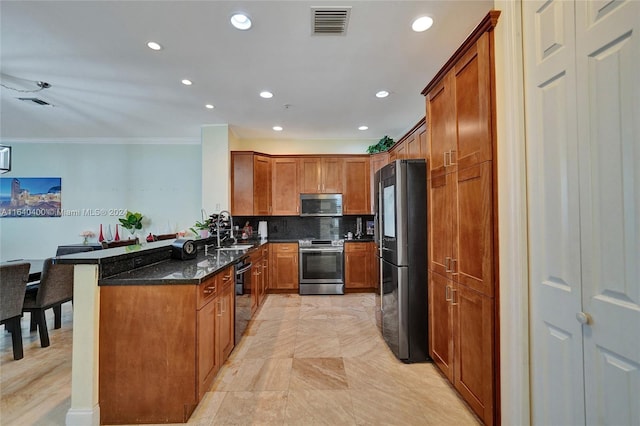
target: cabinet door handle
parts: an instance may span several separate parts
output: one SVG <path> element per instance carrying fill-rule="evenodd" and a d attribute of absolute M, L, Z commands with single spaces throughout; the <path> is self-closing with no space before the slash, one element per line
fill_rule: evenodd
<path fill-rule="evenodd" d="M 320 190 L 320 184 L 318 184 L 317 189 L 319 192 Z"/>
<path fill-rule="evenodd" d="M 204 294 L 208 294 L 215 293 L 216 289 L 216 287 L 214 286 L 209 286 L 205 288 L 203 292 Z"/>
<path fill-rule="evenodd" d="M 445 151 L 443 154 L 443 159 L 444 167 L 447 167 L 448 165 L 447 161 L 447 157 L 448 151 Z"/>
<path fill-rule="evenodd" d="M 456 289 L 452 289 L 451 292 L 451 304 L 455 306 L 456 305 L 458 305 L 458 302 L 454 299 L 456 299 L 455 296 L 457 294 L 457 290 Z"/>
<path fill-rule="evenodd" d="M 447 272 L 448 273 L 453 271 L 450 269 L 451 261 L 452 259 L 449 257 L 445 257 L 445 263 L 444 261 L 445 268 L 445 272 Z"/>
<path fill-rule="evenodd" d="M 445 289 L 445 300 L 447 301 L 451 301 L 451 286 L 447 285 Z"/>
<path fill-rule="evenodd" d="M 455 275 L 459 274 L 458 273 L 457 270 L 457 259 L 451 258 L 450 260 L 451 268 L 450 272 Z"/>
<path fill-rule="evenodd" d="M 222 316 L 222 312 L 221 301 L 219 301 L 217 302 L 218 306 L 218 311 L 217 315 L 218 317 Z"/>
<path fill-rule="evenodd" d="M 452 166 L 458 164 L 453 161 L 453 154 L 457 152 L 455 150 L 451 150 L 450 152 L 449 150 L 449 165 Z"/>

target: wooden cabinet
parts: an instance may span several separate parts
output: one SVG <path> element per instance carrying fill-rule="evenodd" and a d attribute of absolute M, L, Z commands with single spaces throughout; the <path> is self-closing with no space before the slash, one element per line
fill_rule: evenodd
<path fill-rule="evenodd" d="M 299 215 L 299 159 L 290 157 L 274 157 L 272 161 L 272 215 Z"/>
<path fill-rule="evenodd" d="M 271 158 L 267 156 L 258 154 L 251 152 L 239 152 L 231 152 L 231 213 L 235 216 L 269 215 L 271 210 Z"/>
<path fill-rule="evenodd" d="M 478 415 L 489 425 L 493 422 L 493 396 L 494 346 L 494 304 L 491 298 L 450 280 L 437 273 L 431 273 L 429 287 L 430 318 L 429 325 L 430 353 L 434 362 Z"/>
<path fill-rule="evenodd" d="M 429 221 L 430 353 L 436 364 L 484 423 L 493 424 L 499 417 L 498 396 L 499 369 L 497 361 L 498 346 L 496 316 L 497 285 L 495 272 L 497 265 L 496 199 L 495 170 L 492 107 L 493 103 L 492 72 L 493 57 L 491 36 L 499 12 L 491 12 L 425 90 L 428 122 L 428 143 L 430 155 L 429 194 Z"/>
<path fill-rule="evenodd" d="M 458 169 L 463 169 L 483 162 L 492 160 L 492 122 L 491 83 L 490 76 L 491 72 L 489 48 L 490 38 L 489 33 L 484 33 L 478 40 L 455 65 L 452 71 L 455 81 L 455 109 L 457 140 L 457 155 L 452 159 L 458 165 Z"/>
<path fill-rule="evenodd" d="M 267 215 L 271 214 L 271 160 L 269 157 L 260 155 L 254 155 L 254 183 L 253 187 L 254 205 L 254 215 Z"/>
<path fill-rule="evenodd" d="M 220 366 L 227 359 L 234 347 L 235 313 L 235 287 L 234 272 L 233 268 L 228 268 L 223 273 L 218 275 L 221 291 L 216 307 L 216 346 Z"/>
<path fill-rule="evenodd" d="M 236 216 L 250 216 L 254 214 L 254 190 L 253 186 L 254 178 L 254 152 L 231 152 L 231 213 Z"/>
<path fill-rule="evenodd" d="M 233 267 L 229 267 L 198 285 L 124 285 L 100 287 L 99 383 L 100 424 L 165 423 L 185 423 L 202 397 L 209 390 L 217 372 L 233 348 L 234 308 Z"/>
<path fill-rule="evenodd" d="M 344 159 L 344 176 L 343 213 L 352 215 L 359 214 L 371 214 L 370 189 L 369 177 L 370 179 L 370 167 L 369 158 L 365 157 L 360 157 L 356 158 L 348 158 Z"/>
<path fill-rule="evenodd" d="M 251 313 L 253 314 L 263 304 L 266 294 L 267 287 L 269 283 L 269 277 L 268 279 L 269 269 L 268 258 L 269 244 L 264 244 L 251 253 L 250 258 L 252 264 L 250 289 L 251 299 Z"/>
<path fill-rule="evenodd" d="M 198 397 L 199 401 L 210 387 L 216 374 L 220 367 L 221 362 L 218 344 L 217 328 L 218 304 L 215 296 L 219 290 L 218 276 L 217 275 L 199 286 L 199 293 L 204 294 L 203 303 L 197 311 L 197 340 L 196 344 L 197 352 L 197 371 L 198 383 L 197 387 Z"/>
<path fill-rule="evenodd" d="M 430 164 L 431 176 L 440 175 L 452 170 L 455 166 L 452 157 L 455 157 L 456 143 L 456 133 L 453 71 L 449 72 L 427 95 L 427 120 L 429 124 L 429 138 Z M 449 170 L 444 170 L 446 166 Z"/>
<path fill-rule="evenodd" d="M 300 193 L 343 193 L 343 169 L 342 171 L 343 162 L 342 158 L 322 157 L 305 157 L 300 160 Z"/>
<path fill-rule="evenodd" d="M 454 284 L 451 294 L 451 303 L 454 309 L 453 313 L 454 323 L 454 359 L 453 363 L 454 373 L 454 387 L 471 407 L 486 424 L 494 424 L 494 403 L 495 399 L 494 372 L 496 371 L 494 351 L 494 300 L 463 285 Z"/>
<path fill-rule="evenodd" d="M 420 140 L 417 134 L 413 133 L 406 141 L 407 149 L 407 158 L 412 159 L 421 158 Z"/>
<path fill-rule="evenodd" d="M 299 286 L 298 251 L 298 243 L 272 243 L 270 252 L 271 282 L 270 289 L 284 292 L 289 291 L 297 293 Z"/>
<path fill-rule="evenodd" d="M 375 252 L 372 248 L 374 242 L 346 242 L 344 251 L 345 259 L 345 290 L 356 290 L 371 289 L 376 287 L 372 273 L 374 269 L 372 265 L 375 263 Z"/>

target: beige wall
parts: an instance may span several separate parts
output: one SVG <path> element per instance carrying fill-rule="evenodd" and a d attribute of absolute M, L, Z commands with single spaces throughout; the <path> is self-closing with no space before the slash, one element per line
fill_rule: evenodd
<path fill-rule="evenodd" d="M 270 154 L 365 154 L 367 147 L 377 142 L 377 140 L 363 139 L 332 140 L 246 140 L 230 139 L 229 149 L 233 151 L 255 151 Z"/>

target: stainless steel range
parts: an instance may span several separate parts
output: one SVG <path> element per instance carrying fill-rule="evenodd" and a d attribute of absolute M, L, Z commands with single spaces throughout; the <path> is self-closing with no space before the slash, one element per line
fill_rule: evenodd
<path fill-rule="evenodd" d="M 304 240 L 299 240 L 299 294 L 303 295 L 322 294 L 320 295 L 337 294 L 344 294 L 344 239 L 326 240 L 320 240 L 306 239 Z"/>

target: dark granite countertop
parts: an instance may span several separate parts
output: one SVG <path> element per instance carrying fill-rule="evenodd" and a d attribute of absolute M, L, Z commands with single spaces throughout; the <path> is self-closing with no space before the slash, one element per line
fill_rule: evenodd
<path fill-rule="evenodd" d="M 134 269 L 101 279 L 98 285 L 158 285 L 181 284 L 198 284 L 250 254 L 250 250 L 227 250 L 223 251 L 209 250 L 206 256 L 203 250 L 199 250 L 197 258 L 188 260 L 169 259 L 143 267 Z"/>
<path fill-rule="evenodd" d="M 72 264 L 96 264 L 99 268 L 98 285 L 155 285 L 178 284 L 198 284 L 230 265 L 234 264 L 260 246 L 269 240 L 246 240 L 238 241 L 239 244 L 253 244 L 252 248 L 244 250 L 221 250 L 209 249 L 205 255 L 204 244 L 215 244 L 215 238 L 211 238 L 203 240 L 195 240 L 199 252 L 195 259 L 179 260 L 171 258 L 171 246 L 174 240 L 168 240 L 149 243 L 142 245 L 128 246 L 96 251 L 77 253 L 55 257 L 55 263 Z"/>

